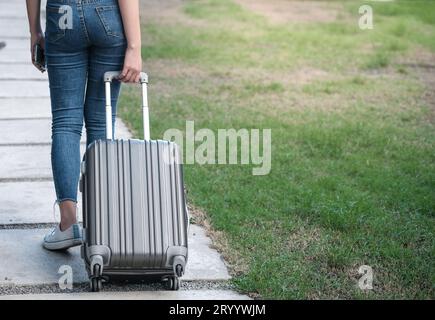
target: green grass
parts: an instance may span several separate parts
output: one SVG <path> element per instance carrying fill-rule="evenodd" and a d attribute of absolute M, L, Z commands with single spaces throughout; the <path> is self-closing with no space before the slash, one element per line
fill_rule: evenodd
<path fill-rule="evenodd" d="M 299 23 L 275 24 L 260 16 L 244 9 L 230 0 L 190 0 L 184 5 L 183 14 L 188 22 L 173 24 L 160 22 L 157 18 L 146 22 L 142 28 L 151 42 L 143 44 L 143 58 L 151 78 L 150 93 L 152 136 L 160 139 L 167 128 L 184 128 L 186 120 L 195 120 L 195 128 L 272 128 L 272 172 L 265 176 L 251 176 L 252 165 L 185 165 L 185 175 L 189 201 L 206 211 L 214 228 L 224 232 L 231 247 L 248 263 L 248 270 L 232 280 L 241 291 L 260 294 L 264 298 L 292 299 L 317 298 L 434 298 L 435 274 L 434 218 L 435 198 L 435 132 L 433 122 L 433 104 L 422 99 L 424 87 L 414 75 L 414 70 L 397 63 L 398 59 L 420 50 L 435 53 L 435 3 L 430 1 L 399 1 L 384 3 L 370 2 L 375 12 L 375 30 L 362 31 L 357 28 L 359 2 L 343 1 L 341 19 L 332 23 Z M 142 129 L 138 93 L 127 87 L 120 102 L 120 114 L 139 135 Z M 374 289 L 366 292 L 357 287 L 359 265 L 371 265 L 374 271 Z M 320 76 L 301 78 L 301 70 L 321 70 Z"/>

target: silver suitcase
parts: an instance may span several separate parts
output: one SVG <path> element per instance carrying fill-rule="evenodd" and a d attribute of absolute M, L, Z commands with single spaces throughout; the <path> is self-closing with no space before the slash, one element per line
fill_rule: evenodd
<path fill-rule="evenodd" d="M 141 73 L 142 104 L 144 123 L 144 140 L 131 139 L 127 140 L 114 140 L 112 128 L 111 86 L 112 80 L 118 76 L 120 72 L 109 72 L 104 75 L 106 94 L 106 124 L 107 140 L 96 140 L 87 148 L 81 169 L 80 189 L 83 201 L 83 234 L 84 240 L 81 250 L 89 276 L 92 291 L 100 291 L 103 282 L 114 276 L 128 276 L 143 277 L 156 276 L 172 290 L 179 290 L 180 278 L 184 273 L 187 260 L 187 232 L 189 223 L 183 181 L 183 173 L 178 146 L 172 142 L 157 140 L 150 140 L 147 89 L 148 78 L 145 73 Z"/>

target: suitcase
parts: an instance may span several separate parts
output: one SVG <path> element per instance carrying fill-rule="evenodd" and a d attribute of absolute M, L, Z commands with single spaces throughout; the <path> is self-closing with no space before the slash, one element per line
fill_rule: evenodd
<path fill-rule="evenodd" d="M 87 147 L 81 167 L 80 189 L 83 201 L 83 243 L 81 251 L 89 277 L 92 292 L 101 290 L 103 280 L 107 281 L 112 277 L 134 276 L 142 279 L 153 276 L 166 283 L 168 290 L 179 290 L 180 278 L 184 273 L 187 260 L 188 230 L 189 221 L 184 191 L 183 176 L 179 147 L 173 142 L 158 140 L 150 140 L 147 90 L 148 78 L 145 73 L 141 73 L 142 99 L 142 106 L 144 122 L 144 140 L 133 139 L 125 140 L 113 140 L 111 96 L 111 84 L 120 72 L 109 72 L 104 75 L 106 98 L 106 140 L 97 140 Z"/>

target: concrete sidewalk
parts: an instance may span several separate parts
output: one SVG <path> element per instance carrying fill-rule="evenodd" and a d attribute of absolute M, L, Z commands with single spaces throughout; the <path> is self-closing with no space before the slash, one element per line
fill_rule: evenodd
<path fill-rule="evenodd" d="M 87 276 L 77 247 L 62 253 L 43 250 L 41 243 L 43 236 L 55 222 L 52 208 L 55 197 L 51 171 L 50 152 L 51 116 L 47 75 L 37 71 L 30 63 L 29 40 L 26 16 L 25 1 L 0 0 L 0 42 L 6 42 L 6 47 L 0 50 L 0 65 L 2 69 L 0 76 L 0 280 L 0 299 L 177 299 L 247 299 L 232 290 L 228 283 L 230 276 L 219 253 L 210 247 L 211 241 L 200 226 L 191 226 L 189 234 L 189 261 L 184 279 L 184 284 L 179 292 L 169 292 L 158 286 L 146 286 L 140 287 L 130 284 L 111 286 L 109 291 L 97 294 L 87 293 Z M 59 267 L 66 264 L 73 268 L 74 292 L 60 292 L 58 285 L 60 274 L 58 274 Z M 130 138 L 131 134 L 119 118 L 116 130 L 118 138 Z M 84 143 L 82 143 L 82 154 L 84 151 Z"/>

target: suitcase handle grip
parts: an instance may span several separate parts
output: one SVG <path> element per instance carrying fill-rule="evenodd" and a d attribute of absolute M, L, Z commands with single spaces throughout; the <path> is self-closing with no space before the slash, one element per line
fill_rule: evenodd
<path fill-rule="evenodd" d="M 105 82 L 111 82 L 114 81 L 112 80 L 117 78 L 121 75 L 121 71 L 109 71 L 104 74 L 104 78 Z M 140 75 L 140 83 L 148 83 L 148 76 L 145 72 L 141 72 Z"/>
<path fill-rule="evenodd" d="M 111 93 L 111 85 L 112 81 L 120 76 L 121 71 L 111 71 L 104 74 L 105 89 L 106 111 L 106 139 L 113 140 L 112 116 Z M 148 77 L 147 73 L 141 72 L 140 77 L 140 81 L 142 89 L 142 106 L 143 122 L 143 126 L 144 140 L 150 140 L 150 129 L 149 118 L 148 97 L 147 93 Z"/>

